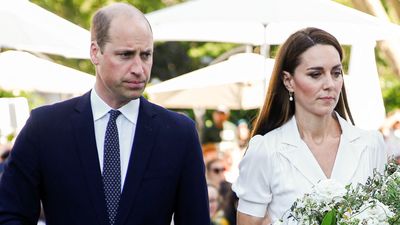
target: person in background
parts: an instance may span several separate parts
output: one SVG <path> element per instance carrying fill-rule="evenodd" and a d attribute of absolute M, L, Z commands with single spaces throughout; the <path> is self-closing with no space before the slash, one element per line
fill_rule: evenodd
<path fill-rule="evenodd" d="M 316 28 L 309 27 L 293 33 L 281 46 L 277 54 L 266 97 L 254 125 L 249 146 L 240 164 L 240 170 L 239 177 L 232 187 L 239 199 L 237 225 L 257 225 L 274 223 L 279 219 L 289 222 L 288 213 L 294 201 L 310 191 L 313 186 L 322 179 L 333 179 L 345 185 L 350 184 L 365 183 L 368 177 L 373 175 L 375 168 L 379 172 L 383 172 L 387 158 L 382 134 L 378 131 L 366 131 L 355 127 L 347 100 L 343 77 L 343 51 L 337 39 L 326 31 Z"/>
<path fill-rule="evenodd" d="M 91 30 L 90 56 L 96 72 L 96 81 L 93 89 L 82 96 L 59 103 L 35 109 L 17 138 L 0 183 L 0 224 L 7 225 L 37 224 L 42 200 L 46 225 L 112 225 L 116 224 L 133 225 L 169 225 L 173 216 L 175 225 L 203 225 L 210 224 L 207 185 L 205 177 L 205 168 L 200 144 L 194 121 L 183 115 L 165 109 L 147 101 L 142 95 L 150 76 L 153 60 L 153 36 L 151 28 L 143 13 L 131 5 L 123 3 L 114 3 L 98 10 L 94 15 Z"/>
<path fill-rule="evenodd" d="M 202 146 L 206 156 L 208 161 L 209 158 L 218 157 L 223 151 L 231 151 L 237 145 L 238 139 L 237 126 L 233 123 L 229 121 L 230 111 L 227 107 L 223 105 L 219 105 L 216 110 L 212 111 L 212 121 L 206 121 L 205 126 L 202 132 L 201 139 Z"/>
<path fill-rule="evenodd" d="M 217 187 L 211 184 L 208 184 L 209 207 L 209 208 L 211 223 L 211 225 L 231 225 L 224 216 L 224 212 L 220 209 L 221 201 L 220 195 Z"/>
<path fill-rule="evenodd" d="M 387 151 L 388 155 L 393 156 L 400 165 L 400 108 L 389 113 L 388 114 L 381 128 L 381 130 L 384 136 L 387 147 Z"/>
<path fill-rule="evenodd" d="M 0 177 L 1 179 L 1 174 L 2 174 L 4 170 L 4 166 L 6 161 L 9 156 L 10 152 L 10 148 L 9 150 L 5 145 L 4 149 L 5 148 L 2 152 L 0 156 Z"/>
<path fill-rule="evenodd" d="M 207 183 L 214 185 L 219 190 L 221 183 L 226 182 L 225 175 L 226 174 L 224 174 L 226 170 L 225 163 L 222 159 L 216 157 L 210 160 L 206 163 L 206 175 Z"/>
<path fill-rule="evenodd" d="M 225 217 L 228 221 L 230 225 L 236 225 L 236 216 L 237 198 L 235 193 L 233 192 L 231 186 L 233 185 L 225 179 L 226 166 L 224 160 L 220 158 L 214 158 L 206 163 L 207 179 L 208 184 L 213 186 L 217 188 L 219 195 L 221 199 L 220 207 Z"/>
<path fill-rule="evenodd" d="M 247 121 L 243 119 L 240 119 L 238 122 L 238 144 L 240 149 L 245 149 L 247 146 L 248 142 L 250 138 L 250 130 Z"/>

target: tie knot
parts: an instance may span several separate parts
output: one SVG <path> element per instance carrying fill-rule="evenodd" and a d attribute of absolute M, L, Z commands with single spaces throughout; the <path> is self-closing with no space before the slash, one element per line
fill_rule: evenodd
<path fill-rule="evenodd" d="M 110 115 L 110 120 L 114 120 L 114 122 L 121 113 L 120 111 L 116 110 L 111 110 L 109 111 Z"/>

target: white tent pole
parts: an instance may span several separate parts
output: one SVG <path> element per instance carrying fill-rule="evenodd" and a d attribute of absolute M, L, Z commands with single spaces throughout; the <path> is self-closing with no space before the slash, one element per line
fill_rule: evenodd
<path fill-rule="evenodd" d="M 348 94 L 349 104 L 356 126 L 366 129 L 378 129 L 382 124 L 385 117 L 385 109 L 381 90 L 379 77 L 375 57 L 375 52 L 374 50 L 376 42 L 372 40 L 363 40 L 352 45 L 349 66 L 349 81 L 346 85 L 346 90 Z"/>
<path fill-rule="evenodd" d="M 202 139 L 202 131 L 204 128 L 204 117 L 206 110 L 204 107 L 196 107 L 194 108 L 193 109 L 194 115 L 198 132 L 200 140 Z"/>

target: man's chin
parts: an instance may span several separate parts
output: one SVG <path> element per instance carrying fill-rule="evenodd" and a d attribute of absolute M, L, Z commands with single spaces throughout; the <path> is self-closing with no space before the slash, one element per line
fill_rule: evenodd
<path fill-rule="evenodd" d="M 136 99 L 140 98 L 143 94 L 143 90 L 138 90 L 133 92 L 132 91 L 129 95 L 129 98 L 133 100 Z"/>

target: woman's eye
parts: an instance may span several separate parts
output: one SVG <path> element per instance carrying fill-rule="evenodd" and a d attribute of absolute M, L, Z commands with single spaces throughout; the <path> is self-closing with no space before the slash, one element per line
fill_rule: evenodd
<path fill-rule="evenodd" d="M 333 76 L 337 78 L 338 77 L 342 76 L 343 72 L 342 74 L 342 70 L 335 70 L 337 71 L 333 71 Z"/>
<path fill-rule="evenodd" d="M 313 78 L 317 78 L 322 74 L 318 72 L 312 72 L 314 73 L 309 73 L 308 75 Z"/>

